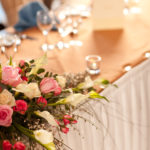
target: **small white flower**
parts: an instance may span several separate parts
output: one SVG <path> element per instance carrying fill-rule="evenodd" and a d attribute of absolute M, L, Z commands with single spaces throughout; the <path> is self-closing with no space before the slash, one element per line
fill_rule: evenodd
<path fill-rule="evenodd" d="M 48 144 L 52 142 L 53 142 L 53 137 L 52 132 L 49 132 L 45 130 L 41 129 L 39 130 L 37 130 L 33 132 L 36 140 L 40 141 L 42 144 Z"/>
<path fill-rule="evenodd" d="M 84 95 L 79 93 L 77 94 L 72 94 L 65 99 L 65 103 L 68 103 L 74 106 L 76 106 L 80 103 L 86 100 L 89 96 L 90 95 Z"/>
<path fill-rule="evenodd" d="M 23 83 L 19 84 L 16 88 L 13 88 L 13 90 L 23 93 L 24 93 L 25 97 L 26 96 L 30 99 L 37 97 L 40 97 L 41 96 L 41 92 L 40 91 L 37 83 L 30 83 L 28 84 Z"/>
<path fill-rule="evenodd" d="M 47 111 L 41 111 L 43 112 L 37 111 L 35 111 L 35 115 L 36 114 L 41 117 L 47 120 L 50 125 L 54 126 L 58 126 L 58 125 L 55 120 L 53 116 Z"/>
<path fill-rule="evenodd" d="M 56 79 L 61 87 L 64 88 L 66 84 L 66 78 L 65 78 L 62 76 L 57 76 Z"/>

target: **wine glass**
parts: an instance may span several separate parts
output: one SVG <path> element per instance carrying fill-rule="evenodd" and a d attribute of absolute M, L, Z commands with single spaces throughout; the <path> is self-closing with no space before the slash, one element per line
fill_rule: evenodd
<path fill-rule="evenodd" d="M 52 29 L 54 17 L 52 12 L 44 11 L 45 10 L 41 10 L 39 11 L 38 11 L 36 16 L 37 24 L 38 28 L 43 32 L 41 33 L 45 36 L 45 40 L 44 44 L 42 44 L 41 48 L 45 53 L 49 48 L 49 47 L 47 39 L 48 34 L 51 29 Z"/>

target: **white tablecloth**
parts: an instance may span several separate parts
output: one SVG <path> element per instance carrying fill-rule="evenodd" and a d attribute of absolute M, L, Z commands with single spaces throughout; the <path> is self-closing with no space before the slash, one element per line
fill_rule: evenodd
<path fill-rule="evenodd" d="M 150 135 L 150 120 L 149 116 L 150 112 L 150 60 L 146 60 L 141 64 L 134 68 L 119 79 L 116 83 L 119 88 L 110 87 L 104 90 L 101 94 L 106 96 L 110 99 L 110 103 L 104 102 L 99 103 L 93 102 L 87 103 L 85 106 L 86 110 L 91 112 L 95 111 L 94 117 L 87 115 L 83 112 L 78 112 L 78 114 L 85 117 L 94 122 L 95 125 L 99 126 L 100 129 L 96 130 L 96 128 L 89 123 L 82 120 L 79 121 L 77 127 L 80 131 L 81 135 L 76 131 L 70 131 L 67 136 L 68 137 L 64 136 L 65 140 L 65 143 L 69 146 L 74 150 L 150 150 L 150 141 L 149 143 Z M 102 124 L 95 119 L 93 119 L 97 117 Z"/>

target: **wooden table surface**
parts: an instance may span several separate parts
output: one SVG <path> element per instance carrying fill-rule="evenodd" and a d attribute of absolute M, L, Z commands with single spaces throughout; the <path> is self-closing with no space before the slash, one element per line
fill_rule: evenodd
<path fill-rule="evenodd" d="M 146 1 L 142 6 L 144 10 L 141 14 L 133 15 L 129 15 L 125 17 L 124 26 L 123 30 L 101 31 L 93 31 L 92 26 L 92 19 L 84 19 L 83 23 L 80 28 L 78 36 L 64 38 L 64 41 L 75 40 L 79 40 L 83 42 L 83 46 L 79 47 L 71 47 L 67 49 L 60 50 L 56 49 L 52 51 L 48 51 L 48 65 L 45 67 L 51 71 L 52 71 L 60 74 L 66 72 L 76 73 L 85 71 L 86 67 L 85 56 L 92 54 L 100 55 L 102 57 L 101 68 L 101 72 L 100 76 L 109 79 L 111 82 L 117 79 L 125 73 L 123 67 L 128 64 L 132 66 L 136 65 L 142 61 L 145 60 L 144 53 L 150 49 L 150 18 L 145 14 L 148 14 L 149 10 L 147 6 L 150 2 Z M 18 53 L 15 54 L 13 60 L 17 62 L 21 59 L 29 59 L 41 57 L 45 53 L 40 49 L 40 45 L 45 41 L 40 31 L 36 28 L 31 28 L 23 32 L 26 34 L 37 38 L 37 40 L 23 40 L 19 48 Z M 60 40 L 57 32 L 49 32 L 48 39 L 49 43 L 55 43 Z M 5 63 L 7 60 L 3 54 L 0 55 L 1 62 Z M 12 56 L 13 48 L 7 49 L 7 54 Z"/>

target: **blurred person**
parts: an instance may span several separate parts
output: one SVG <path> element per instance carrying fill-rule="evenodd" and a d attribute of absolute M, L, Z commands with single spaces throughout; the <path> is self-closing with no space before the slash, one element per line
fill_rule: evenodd
<path fill-rule="evenodd" d="M 7 18 L 1 3 L 0 1 L 0 30 L 4 29 L 7 23 Z"/>
<path fill-rule="evenodd" d="M 10 26 L 12 26 L 16 24 L 18 20 L 18 11 L 25 5 L 30 2 L 36 1 L 41 2 L 42 2 L 49 8 L 51 8 L 51 5 L 53 0 L 0 0 L 5 11 L 7 17 L 8 23 L 7 25 Z"/>

